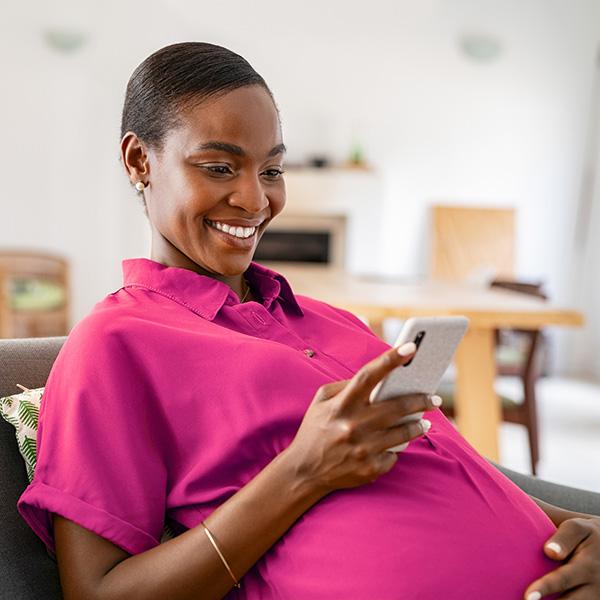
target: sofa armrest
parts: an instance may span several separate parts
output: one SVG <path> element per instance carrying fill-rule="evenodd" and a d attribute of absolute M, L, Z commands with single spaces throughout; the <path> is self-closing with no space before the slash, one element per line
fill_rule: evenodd
<path fill-rule="evenodd" d="M 600 493 L 562 485 L 510 470 L 488 459 L 487 460 L 529 495 L 533 496 L 548 503 L 571 511 L 600 516 Z"/>

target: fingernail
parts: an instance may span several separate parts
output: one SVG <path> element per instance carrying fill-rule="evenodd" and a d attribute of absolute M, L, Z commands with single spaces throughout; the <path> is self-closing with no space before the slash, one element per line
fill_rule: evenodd
<path fill-rule="evenodd" d="M 557 554 L 561 554 L 562 550 L 561 546 L 558 543 L 554 542 L 549 542 L 551 543 L 546 544 L 546 548 L 550 550 L 551 550 Z"/>
<path fill-rule="evenodd" d="M 416 346 L 414 342 L 408 342 L 397 348 L 397 351 L 400 356 L 407 356 L 413 354 L 416 350 Z"/>
<path fill-rule="evenodd" d="M 526 600 L 540 600 L 542 597 L 541 593 L 539 591 L 536 591 L 532 592 L 528 595 Z"/>
<path fill-rule="evenodd" d="M 431 401 L 433 405 L 437 407 L 441 406 L 442 402 L 442 398 L 441 397 L 437 395 L 433 395 L 432 397 L 431 395 Z"/>
<path fill-rule="evenodd" d="M 429 420 L 425 419 L 421 419 L 420 422 L 423 432 L 428 432 L 431 427 L 431 423 Z"/>

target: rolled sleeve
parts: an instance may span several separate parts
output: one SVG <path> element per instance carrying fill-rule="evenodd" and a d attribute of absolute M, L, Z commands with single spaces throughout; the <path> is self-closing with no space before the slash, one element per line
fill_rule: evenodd
<path fill-rule="evenodd" d="M 115 323 L 107 324 L 103 318 L 91 317 L 82 322 L 71 332 L 54 363 L 42 397 L 37 442 L 37 462 L 33 480 L 18 500 L 17 509 L 26 522 L 43 541 L 51 552 L 55 553 L 52 513 L 56 513 L 107 539 L 131 554 L 143 552 L 159 543 L 165 520 L 167 473 L 165 454 L 165 427 L 155 401 L 150 377 L 145 371 L 143 358 Z"/>
<path fill-rule="evenodd" d="M 55 551 L 54 539 L 52 533 L 51 513 L 56 513 L 111 541 L 126 551 L 131 554 L 138 554 L 155 546 L 160 542 L 157 538 L 126 521 L 106 511 L 69 494 L 38 481 L 33 481 L 19 500 L 19 511 L 28 524 L 54 555 Z"/>

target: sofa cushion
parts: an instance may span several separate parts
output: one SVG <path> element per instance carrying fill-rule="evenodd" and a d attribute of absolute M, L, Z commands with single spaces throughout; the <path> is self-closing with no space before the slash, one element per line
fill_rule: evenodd
<path fill-rule="evenodd" d="M 2 508 L 0 534 L 0 597 L 24 600 L 37 600 L 41 598 L 52 600 L 62 598 L 58 572 L 55 562 L 49 559 L 46 549 L 17 511 L 17 501 L 27 485 L 27 475 L 15 438 L 15 429 L 0 418 L 0 504 Z"/>
<path fill-rule="evenodd" d="M 23 460 L 28 481 L 31 482 L 34 474 L 36 462 L 38 419 L 44 388 L 29 389 L 21 385 L 17 384 L 23 391 L 17 394 L 0 398 L 0 415 L 15 428 L 17 441 L 16 445 Z M 160 542 L 162 543 L 174 537 L 173 529 L 166 522 Z"/>

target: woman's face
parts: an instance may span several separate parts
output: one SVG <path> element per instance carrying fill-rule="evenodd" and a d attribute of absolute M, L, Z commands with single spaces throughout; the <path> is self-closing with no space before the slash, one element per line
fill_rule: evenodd
<path fill-rule="evenodd" d="M 246 86 L 181 112 L 179 116 L 181 124 L 167 134 L 161 152 L 148 151 L 145 198 L 152 229 L 152 258 L 169 266 L 178 266 L 226 278 L 244 273 L 251 261 L 258 242 L 271 220 L 282 211 L 285 203 L 285 186 L 282 176 L 282 161 L 285 150 L 277 111 L 268 92 L 260 86 Z"/>

